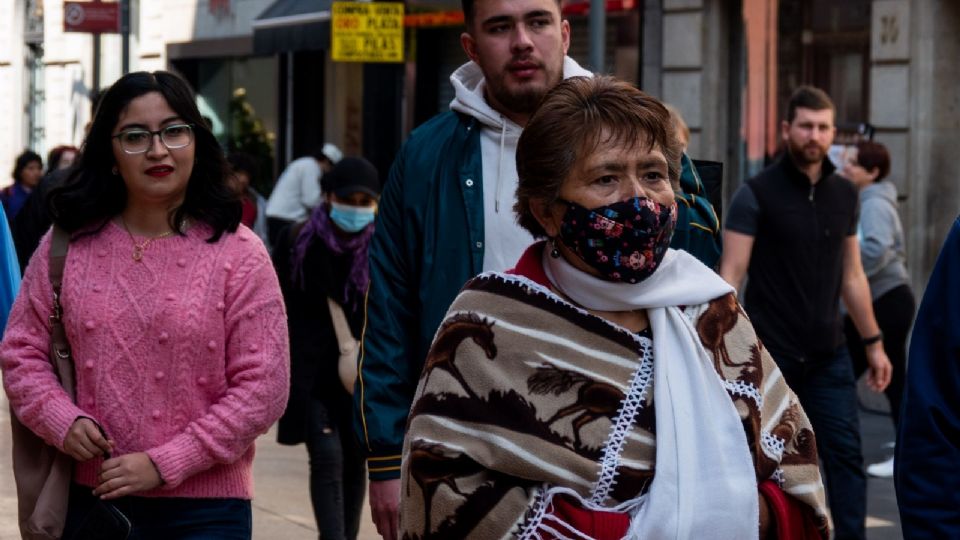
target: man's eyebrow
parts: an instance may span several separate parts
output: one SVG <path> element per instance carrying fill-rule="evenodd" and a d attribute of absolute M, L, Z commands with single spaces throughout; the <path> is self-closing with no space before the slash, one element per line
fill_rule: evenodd
<path fill-rule="evenodd" d="M 482 21 L 481 25 L 485 26 L 508 22 L 514 22 L 516 18 L 511 15 L 501 14 L 503 15 L 494 15 Z M 522 15 L 522 19 L 526 20 L 545 17 L 553 18 L 553 13 L 548 10 L 533 10 Z"/>
<path fill-rule="evenodd" d="M 509 15 L 494 15 L 482 21 L 481 26 L 487 26 L 507 22 L 513 22 L 514 18 Z"/>
<path fill-rule="evenodd" d="M 523 15 L 524 19 L 528 19 L 544 17 L 548 17 L 553 18 L 553 13 L 548 10 L 535 10 L 526 13 Z"/>

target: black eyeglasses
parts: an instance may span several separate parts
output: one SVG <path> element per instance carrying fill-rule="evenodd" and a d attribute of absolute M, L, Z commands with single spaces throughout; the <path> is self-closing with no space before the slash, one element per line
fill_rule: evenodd
<path fill-rule="evenodd" d="M 156 131 L 141 129 L 131 129 L 123 131 L 112 137 L 119 140 L 121 148 L 126 154 L 139 154 L 147 152 L 152 144 L 154 135 L 159 135 L 162 143 L 166 148 L 171 150 L 185 147 L 193 142 L 193 124 L 173 124 Z"/>

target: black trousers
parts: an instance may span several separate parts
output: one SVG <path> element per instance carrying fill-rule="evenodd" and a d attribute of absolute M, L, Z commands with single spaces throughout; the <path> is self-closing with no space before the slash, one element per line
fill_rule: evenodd
<path fill-rule="evenodd" d="M 310 491 L 314 513 L 321 540 L 355 540 L 358 535 L 366 485 L 365 463 L 349 423 L 350 419 L 334 419 L 320 400 L 313 398 L 310 407 L 308 425 L 307 446 L 310 470 Z"/>
<path fill-rule="evenodd" d="M 893 368 L 891 381 L 884 393 L 889 400 L 894 428 L 898 425 L 905 380 L 907 353 L 906 345 L 915 312 L 915 300 L 909 286 L 905 284 L 888 291 L 873 303 L 875 317 L 883 335 L 884 348 Z M 853 365 L 855 378 L 859 378 L 868 368 L 865 349 L 861 343 L 861 337 L 848 314 L 845 318 L 844 324 L 847 343 Z"/>
<path fill-rule="evenodd" d="M 267 235 L 271 246 L 278 246 L 281 242 L 281 237 L 294 222 L 280 218 L 268 217 L 266 218 L 267 230 Z"/>

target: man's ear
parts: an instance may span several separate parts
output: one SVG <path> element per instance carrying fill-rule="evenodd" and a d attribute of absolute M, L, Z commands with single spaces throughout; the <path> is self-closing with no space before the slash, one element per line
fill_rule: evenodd
<path fill-rule="evenodd" d="M 785 120 L 781 122 L 781 139 L 785 142 L 789 140 L 789 131 L 790 123 Z"/>
<path fill-rule="evenodd" d="M 547 201 L 541 198 L 532 198 L 529 202 L 530 211 L 533 216 L 545 231 L 548 237 L 556 237 L 559 233 L 561 220 L 557 215 L 552 204 L 548 204 Z"/>
<path fill-rule="evenodd" d="M 471 61 L 478 62 L 479 56 L 477 52 L 476 40 L 474 38 L 469 32 L 463 32 L 460 37 L 461 46 Z"/>

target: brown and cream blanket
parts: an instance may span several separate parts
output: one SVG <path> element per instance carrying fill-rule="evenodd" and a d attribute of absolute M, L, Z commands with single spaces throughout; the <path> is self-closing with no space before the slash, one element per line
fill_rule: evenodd
<path fill-rule="evenodd" d="M 488 273 L 469 281 L 452 306 L 427 357 L 410 415 L 403 453 L 401 500 L 401 534 L 404 539 L 445 538 L 532 538 L 530 529 L 548 488 L 569 488 L 585 499 L 601 494 L 604 506 L 611 507 L 645 493 L 656 473 L 656 426 L 651 341 L 609 323 L 569 303 L 546 288 L 522 276 Z M 757 483 L 770 479 L 809 509 L 826 535 L 827 517 L 813 431 L 798 402 L 758 338 L 732 293 L 705 304 L 681 308 L 696 330 L 739 415 L 753 460 Z M 604 449 L 621 414 L 633 415 L 614 475 L 600 475 Z M 632 408 L 625 399 L 638 381 L 643 390 Z"/>

